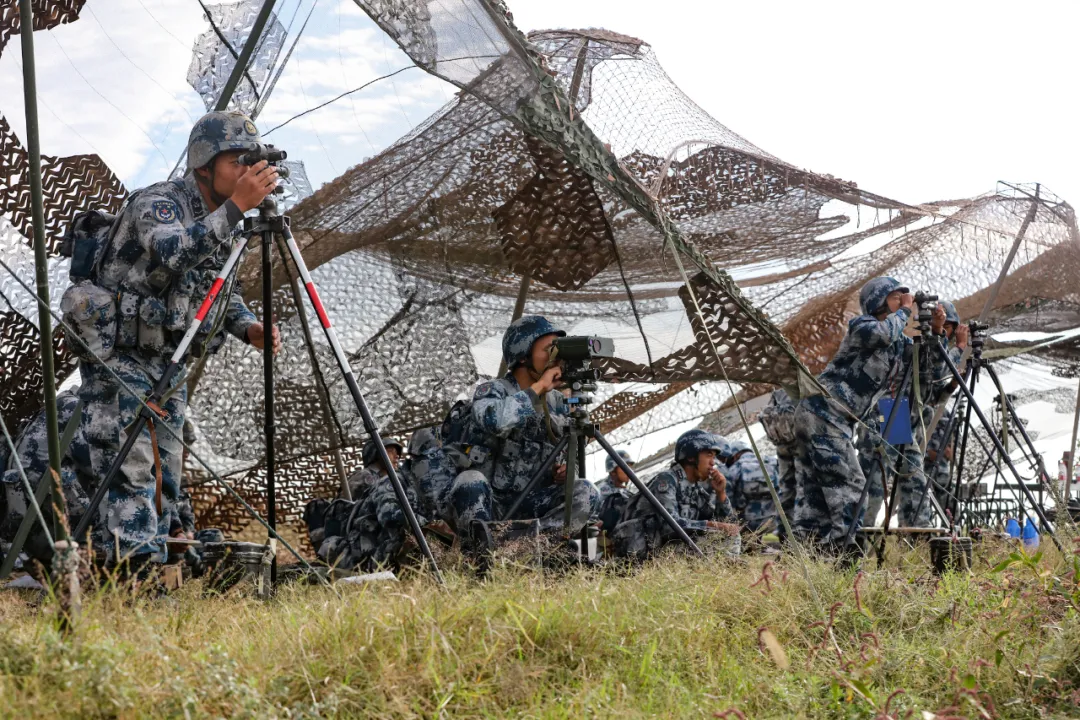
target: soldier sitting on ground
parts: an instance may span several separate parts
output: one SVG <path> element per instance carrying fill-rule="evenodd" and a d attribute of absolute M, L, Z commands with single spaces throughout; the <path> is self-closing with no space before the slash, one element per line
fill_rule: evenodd
<path fill-rule="evenodd" d="M 762 468 L 750 446 L 742 441 L 727 441 L 725 449 L 718 458 L 721 473 L 726 477 L 727 494 L 733 508 L 745 530 L 759 535 L 775 529 L 779 523 L 776 508 L 767 484 L 771 482 L 776 489 L 776 480 L 767 470 Z"/>
<path fill-rule="evenodd" d="M 521 502 L 512 518 L 504 516 L 527 486 L 533 474 L 554 449 L 567 429 L 570 408 L 560 389 L 561 367 L 549 365 L 553 341 L 566 334 L 541 316 L 525 316 L 513 322 L 503 334 L 502 349 L 507 372 L 503 377 L 481 384 L 475 392 L 459 439 L 448 443 L 444 449 L 460 471 L 447 491 L 448 517 L 443 518 L 454 527 L 466 550 L 482 554 L 492 549 L 493 543 L 487 523 L 493 520 L 539 519 L 541 531 L 561 531 L 563 526 L 566 470 L 564 458 L 558 458 L 554 467 Z M 571 533 L 579 531 L 595 511 L 600 497 L 593 484 L 581 477 L 573 490 Z"/>
<path fill-rule="evenodd" d="M 629 478 L 623 470 L 616 463 L 614 459 L 608 456 L 604 465 L 609 475 L 596 483 L 596 488 L 600 495 L 600 504 L 595 518 L 601 522 L 601 527 L 609 532 L 616 527 L 631 496 L 628 486 Z M 618 454 L 631 468 L 636 464 L 626 450 L 617 450 Z"/>
<path fill-rule="evenodd" d="M 676 442 L 674 460 L 668 469 L 658 474 L 647 486 L 679 526 L 693 537 L 712 531 L 737 538 L 739 530 L 737 525 L 722 520 L 733 518 L 734 514 L 726 494 L 726 478 L 715 466 L 716 454 L 724 448 L 722 440 L 704 430 L 696 429 L 682 434 Z M 670 542 L 681 542 L 679 536 L 640 492 L 628 502 L 621 521 L 612 534 L 616 556 L 644 559 Z"/>

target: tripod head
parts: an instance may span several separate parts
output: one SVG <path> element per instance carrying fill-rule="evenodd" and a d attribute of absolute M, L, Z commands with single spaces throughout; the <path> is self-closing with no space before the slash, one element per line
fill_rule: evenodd
<path fill-rule="evenodd" d="M 562 378 L 571 391 L 568 401 L 571 406 L 571 417 L 580 429 L 590 424 L 588 410 L 586 406 L 592 402 L 591 392 L 596 391 L 602 370 L 593 366 L 593 361 L 598 358 L 614 356 L 614 343 L 612 339 L 593 336 L 568 336 L 557 338 L 553 344 L 553 356 L 563 363 Z"/>
<path fill-rule="evenodd" d="M 987 323 L 982 323 L 976 320 L 972 320 L 968 322 L 969 332 L 969 341 L 972 351 L 971 362 L 975 368 L 982 363 L 982 355 L 985 344 L 985 333 L 991 326 Z"/>
<path fill-rule="evenodd" d="M 939 299 L 938 295 L 920 291 L 915 294 L 914 302 L 917 308 L 917 313 L 916 315 L 919 326 L 920 334 L 924 336 L 929 336 L 931 329 L 931 322 Z"/>

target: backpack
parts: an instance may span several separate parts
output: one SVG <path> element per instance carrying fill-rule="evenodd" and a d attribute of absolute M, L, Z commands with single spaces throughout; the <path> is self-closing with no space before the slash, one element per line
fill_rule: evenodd
<path fill-rule="evenodd" d="M 796 443 L 794 424 L 795 407 L 786 391 L 781 388 L 773 392 L 768 405 L 759 413 L 758 420 L 762 425 L 769 440 L 777 446 L 790 446 Z"/>

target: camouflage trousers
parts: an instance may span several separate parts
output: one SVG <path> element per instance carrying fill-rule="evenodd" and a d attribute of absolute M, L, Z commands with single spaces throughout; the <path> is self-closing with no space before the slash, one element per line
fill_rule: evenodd
<path fill-rule="evenodd" d="M 876 526 L 881 509 L 884 503 L 884 487 L 881 464 L 881 457 L 877 449 L 880 444 L 879 436 L 873 433 L 863 432 L 858 448 L 860 465 L 866 479 L 868 489 L 864 517 L 864 524 L 870 526 Z"/>
<path fill-rule="evenodd" d="M 460 531 L 473 520 L 494 521 L 496 511 L 500 520 L 539 519 L 541 531 L 562 530 L 565 510 L 565 489 L 563 485 L 551 485 L 533 490 L 522 502 L 513 517 L 502 517 L 503 513 L 511 507 L 518 497 L 514 491 L 495 491 L 486 476 L 478 470 L 466 470 L 457 476 L 449 490 L 448 503 L 451 511 L 449 520 Z M 571 533 L 580 531 L 599 507 L 599 493 L 591 483 L 584 479 L 578 479 L 575 485 L 571 512 Z"/>
<path fill-rule="evenodd" d="M 794 528 L 794 521 L 796 497 L 796 490 L 795 447 L 777 446 L 777 454 L 778 480 L 779 488 L 778 492 L 781 502 L 781 507 L 785 515 Z M 782 540 L 787 536 L 782 521 L 777 516 L 777 532 Z"/>
<path fill-rule="evenodd" d="M 897 504 L 894 514 L 900 527 L 929 527 L 933 518 L 933 508 L 925 493 L 925 474 L 923 470 L 922 454 L 919 449 L 923 430 L 916 428 L 914 442 L 904 446 L 903 454 L 904 460 L 899 463 L 899 476 L 896 480 L 899 454 L 894 447 L 885 445 L 886 452 L 883 462 L 877 448 L 884 442 L 877 435 L 871 434 L 860 443 L 859 454 L 860 463 L 867 478 L 869 491 L 865 514 L 865 524 L 875 524 L 885 500 L 881 466 L 884 462 L 891 478 L 898 482 L 897 495 Z"/>
<path fill-rule="evenodd" d="M 859 462 L 854 442 L 852 425 L 820 395 L 803 400 L 796 409 L 795 426 L 798 449 L 795 460 L 797 488 L 793 531 L 802 539 L 821 544 L 840 544 L 845 540 L 852 525 L 863 521 L 859 502 L 865 480 Z"/>
<path fill-rule="evenodd" d="M 122 465 L 97 514 L 94 525 L 95 541 L 106 549 L 111 560 L 119 552 L 121 556 L 165 551 L 164 537 L 184 526 L 180 517 L 182 448 L 176 437 L 181 437 L 186 407 L 186 386 L 180 386 L 161 407 L 168 414 L 157 422 L 157 438 L 162 474 L 162 512 L 158 514 L 155 498 L 156 484 L 154 453 L 149 427 L 144 428 Z M 139 400 L 123 389 L 102 364 L 82 362 L 80 368 L 82 383 L 78 391 L 83 404 L 81 430 L 88 447 L 89 462 L 82 480 L 90 494 L 104 478 L 127 437 L 126 429 L 136 420 L 141 408 Z M 106 362 L 141 399 L 147 396 L 167 365 L 167 358 L 118 353 Z M 164 429 L 165 424 L 175 432 L 175 437 Z"/>
<path fill-rule="evenodd" d="M 33 512 L 15 459 L 11 458 L 5 441 L 0 452 L 0 469 L 5 505 L 5 514 L 0 520 L 0 538 L 7 542 L 12 541 L 23 519 Z M 49 466 L 45 414 L 44 409 L 25 426 L 16 440 L 17 457 L 29 482 L 36 491 L 41 481 L 48 481 L 46 474 Z M 88 447 L 81 432 L 76 432 L 61 461 L 60 481 L 69 516 L 74 522 L 85 513 L 89 499 L 79 479 L 77 466 L 87 467 L 89 463 Z M 61 435 L 77 407 L 78 399 L 74 391 L 66 391 L 57 395 L 58 423 Z M 23 548 L 31 556 L 44 561 L 49 556 L 47 541 L 40 525 L 36 523 Z M 47 514 L 52 502 L 42 502 L 42 510 Z"/>

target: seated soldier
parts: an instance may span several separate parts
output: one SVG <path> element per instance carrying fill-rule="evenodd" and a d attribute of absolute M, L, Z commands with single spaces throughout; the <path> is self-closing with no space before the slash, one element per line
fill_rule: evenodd
<path fill-rule="evenodd" d="M 766 483 L 772 483 L 776 489 L 776 479 L 761 467 L 750 446 L 742 441 L 725 441 L 725 447 L 718 458 L 721 473 L 726 477 L 727 495 L 733 509 L 744 528 L 752 533 L 759 534 L 775 530 L 779 522 L 774 501 Z"/>
<path fill-rule="evenodd" d="M 647 486 L 679 526 L 692 536 L 711 531 L 721 532 L 726 536 L 738 536 L 738 526 L 719 520 L 733 517 L 733 511 L 727 498 L 725 477 L 715 466 L 716 454 L 724 446 L 719 438 L 703 430 L 695 429 L 682 434 L 676 442 L 674 460 L 668 469 L 658 474 Z M 669 542 L 681 542 L 680 538 L 642 493 L 638 493 L 628 502 L 621 521 L 612 534 L 616 555 L 643 560 Z"/>
<path fill-rule="evenodd" d="M 374 440 L 369 439 L 363 447 L 362 454 L 363 468 L 350 476 L 347 481 L 352 498 L 345 498 L 344 489 L 341 494 L 342 498 L 354 501 L 362 500 L 378 482 L 379 478 L 388 475 L 383 467 Z M 386 451 L 396 470 L 404 449 L 401 443 L 392 438 L 384 439 Z"/>
<path fill-rule="evenodd" d="M 446 451 L 461 471 L 447 490 L 449 517 L 445 517 L 470 549 L 490 549 L 492 542 L 486 523 L 493 520 L 539 519 L 541 531 L 562 530 L 566 471 L 564 458 L 557 459 L 554 467 L 519 505 L 513 517 L 503 517 L 528 484 L 533 474 L 554 449 L 568 426 L 569 406 L 560 390 L 561 367 L 548 367 L 553 340 L 566 334 L 541 316 L 524 316 L 513 322 L 503 335 L 502 350 L 507 372 L 504 377 L 481 384 L 476 390 L 459 440 L 447 443 Z M 600 496 L 591 483 L 581 477 L 573 490 L 571 535 L 580 530 L 596 509 Z"/>
<path fill-rule="evenodd" d="M 606 458 L 605 468 L 609 475 L 596 483 L 596 488 L 600 495 L 600 503 L 596 518 L 600 520 L 602 528 L 609 531 L 613 530 L 618 523 L 624 509 L 631 496 L 628 486 L 629 478 L 623 470 L 616 463 L 610 456 Z M 626 450 L 617 450 L 618 454 L 631 468 L 636 464 Z"/>

